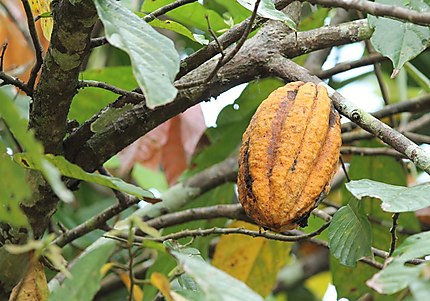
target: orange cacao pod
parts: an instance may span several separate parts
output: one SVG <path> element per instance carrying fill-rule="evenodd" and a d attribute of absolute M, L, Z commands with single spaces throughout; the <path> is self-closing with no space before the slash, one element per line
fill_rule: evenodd
<path fill-rule="evenodd" d="M 317 86 L 313 83 L 293 82 L 272 92 L 267 99 L 263 101 L 252 118 L 250 123 L 243 136 L 243 140 L 240 152 L 238 182 L 238 189 L 239 199 L 246 213 L 260 226 L 277 231 L 282 231 L 293 228 L 298 225 L 306 227 L 308 216 L 318 203 L 330 190 L 330 182 L 337 168 L 341 142 L 340 118 L 333 106 L 325 88 L 321 85 Z"/>

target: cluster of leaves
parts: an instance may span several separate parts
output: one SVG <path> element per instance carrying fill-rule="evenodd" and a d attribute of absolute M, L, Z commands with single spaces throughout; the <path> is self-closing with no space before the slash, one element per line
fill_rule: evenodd
<path fill-rule="evenodd" d="M 189 229 L 204 229 L 227 226 L 226 219 L 195 221 L 163 229 L 162 233 L 142 222 L 141 217 L 150 217 L 154 206 L 144 206 L 116 224 L 106 239 L 99 232 L 85 236 L 64 248 L 64 256 L 69 259 L 76 258 L 67 279 L 51 276 L 49 300 L 92 300 L 101 287 L 102 279 L 119 275 L 125 289 L 113 292 L 106 300 L 124 297 L 128 293 L 135 300 L 152 300 L 158 292 L 168 300 L 269 300 L 276 281 L 288 282 L 287 277 L 276 278 L 281 269 L 291 272 L 301 256 L 294 256 L 293 244 L 237 235 L 221 236 L 212 255 L 213 236 L 194 238 L 189 247 L 186 240 L 155 243 L 161 236 Z M 60 156 L 45 155 L 42 146 L 27 129 L 27 123 L 5 90 L 0 90 L 0 115 L 13 140 L 2 136 L 0 140 L 0 174 L 4 175 L 0 192 L 0 220 L 16 227 L 29 227 L 28 222 L 18 204 L 31 198 L 34 183 L 28 177 L 36 177 L 34 170 L 40 172 L 63 202 L 53 219 L 68 228 L 76 227 L 114 203 L 112 196 L 91 186 L 96 184 L 117 190 L 144 200 L 156 198 L 148 189 L 156 189 L 164 202 L 173 189 L 168 187 L 187 166 L 182 181 L 236 153 L 242 134 L 259 104 L 269 93 L 282 84 L 278 79 L 268 78 L 249 83 L 234 103 L 224 108 L 218 116 L 216 128 L 209 128 L 204 135 L 207 141 L 202 150 L 194 155 L 189 166 L 183 165 L 170 173 L 168 169 L 177 164 L 168 153 L 174 145 L 182 144 L 183 162 L 187 162 L 203 130 L 201 118 L 191 139 L 177 124 L 187 125 L 185 117 L 156 132 L 141 144 L 134 146 L 136 151 L 148 150 L 152 154 L 163 151 L 163 158 L 139 159 L 128 149 L 118 156 L 124 165 L 125 159 L 132 170 L 131 178 L 137 185 L 128 183 L 119 178 L 86 172 Z M 364 257 L 373 258 L 372 246 L 388 251 L 392 238 L 385 224 L 391 223 L 390 213 L 401 213 L 398 228 L 419 232 L 419 225 L 413 212 L 428 206 L 428 184 L 406 188 L 406 174 L 401 163 L 392 158 L 351 156 L 349 176 L 357 181 L 348 182 L 345 189 L 335 190 L 331 195 L 341 206 L 333 216 L 328 232 L 318 238 L 327 240 L 332 257 L 330 272 L 299 283 L 295 290 L 279 293 L 276 298 L 320 298 L 330 281 L 336 285 L 339 294 L 354 300 L 369 291 L 367 285 L 381 294 L 392 294 L 408 288 L 417 301 L 429 294 L 427 266 L 424 261 L 412 267 L 407 262 L 429 255 L 428 232 L 399 236 L 400 244 L 383 270 L 375 274 L 374 269 L 358 261 Z M 131 64 L 119 66 L 123 53 L 112 54 L 112 48 L 95 51 L 88 63 L 97 66 L 97 59 L 112 57 L 118 60 L 105 68 L 81 72 L 82 78 L 111 83 L 128 90 L 139 86 L 146 98 L 147 107 L 153 108 L 170 103 L 178 93 L 173 83 L 180 66 L 180 56 L 172 40 L 156 31 L 154 27 L 171 31 L 178 35 L 177 42 L 183 43 L 183 53 L 206 44 L 210 36 L 205 15 L 215 33 L 221 33 L 248 17 L 256 1 L 212 1 L 203 4 L 195 2 L 166 13 L 168 20 L 154 19 L 147 23 L 145 19 L 149 13 L 172 2 L 168 0 L 145 1 L 140 12 L 134 13 L 120 2 L 112 0 L 94 0 L 108 43 L 126 53 Z M 404 66 L 416 86 L 407 91 L 413 93 L 421 88 L 428 92 L 428 80 L 410 61 L 429 45 L 430 28 L 387 18 L 369 16 L 369 22 L 375 29 L 372 42 L 376 50 L 393 61 L 395 75 Z M 83 122 L 114 100 L 115 96 L 105 90 L 85 89 L 75 97 L 68 118 Z M 229 203 L 235 198 L 234 185 L 228 182 L 200 196 L 181 210 Z M 39 242 L 31 241 L 21 248 L 8 247 L 8 252 L 16 254 L 32 250 L 50 260 L 56 268 L 65 271 L 61 256 L 48 237 Z M 261 17 L 282 21 L 295 30 L 297 25 L 283 13 L 275 9 L 272 0 L 262 0 L 258 13 Z M 34 13 L 42 16 L 43 33 L 48 39 L 52 28 L 47 1 L 32 1 Z M 124 106 L 121 110 L 105 112 L 91 126 L 92 132 L 98 132 L 131 107 Z M 299 26 L 319 27 L 330 11 L 319 8 L 308 16 Z M 401 1 L 375 1 L 430 12 L 427 2 L 416 0 L 406 5 Z M 61 176 L 85 182 L 75 194 L 66 188 Z M 256 226 L 234 221 L 229 227 L 255 230 Z M 134 240 L 137 229 L 149 238 L 136 246 Z M 308 233 L 321 226 L 321 220 L 311 218 Z M 140 282 L 134 274 L 139 266 L 144 266 L 143 274 L 147 279 Z M 22 149 L 10 156 L 6 150 L 16 142 Z M 114 170 L 122 164 L 115 158 L 106 165 Z M 379 221 L 379 225 L 369 223 L 369 216 Z M 153 148 L 149 141 L 155 141 L 160 145 Z M 35 279 L 45 272 L 39 268 Z M 379 209 L 375 197 L 383 202 Z M 120 240 L 120 249 L 112 238 Z M 343 279 L 355 279 L 347 284 Z M 395 43 L 400 35 L 402 43 Z"/>

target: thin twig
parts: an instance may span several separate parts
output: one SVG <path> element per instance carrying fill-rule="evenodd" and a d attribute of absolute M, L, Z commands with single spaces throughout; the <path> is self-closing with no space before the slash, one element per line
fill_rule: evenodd
<path fill-rule="evenodd" d="M 343 160 L 342 155 L 339 158 L 339 160 L 341 164 L 341 166 L 347 180 L 347 182 L 350 182 L 351 180 L 348 174 L 348 172 L 345 164 Z"/>
<path fill-rule="evenodd" d="M 91 218 L 79 225 L 65 232 L 55 239 L 53 242 L 59 246 L 62 247 L 76 239 L 88 233 L 105 225 L 108 220 L 131 206 L 139 202 L 138 198 L 133 197 L 128 199 L 128 202 L 125 204 L 118 203 L 104 210 L 100 213 L 91 217 Z"/>
<path fill-rule="evenodd" d="M 157 238 L 151 238 L 147 237 L 143 238 L 139 237 L 135 237 L 135 245 L 141 246 L 143 240 L 162 241 L 170 238 L 174 239 L 175 238 L 205 236 L 216 234 L 226 235 L 231 234 L 240 234 L 255 237 L 263 237 L 268 239 L 289 242 L 295 242 L 305 240 L 328 249 L 328 242 L 314 238 L 313 236 L 319 235 L 322 231 L 328 227 L 327 222 L 324 225 L 314 232 L 305 235 L 302 231 L 294 230 L 288 232 L 292 235 L 277 234 L 270 232 L 264 232 L 254 231 L 242 228 L 219 228 L 188 230 L 186 230 Z M 359 260 L 378 269 L 382 269 L 383 265 L 380 263 L 366 257 Z M 387 259 L 388 253 L 378 249 L 372 248 L 372 252 L 377 256 Z M 128 239 L 120 236 L 105 235 L 105 237 L 122 242 L 126 242 Z M 416 264 L 419 262 L 410 261 Z"/>
<path fill-rule="evenodd" d="M 127 249 L 129 257 L 129 261 L 128 268 L 130 285 L 129 290 L 129 296 L 128 301 L 133 301 L 134 291 L 134 284 L 135 286 L 134 279 L 133 265 L 134 259 L 134 255 L 132 251 L 132 249 L 133 245 L 131 243 L 134 237 L 134 232 L 132 228 L 134 227 L 130 226 L 129 229 L 129 239 L 127 245 Z"/>
<path fill-rule="evenodd" d="M 2 47 L 1 53 L 0 56 L 0 71 L 3 71 L 4 61 L 4 57 L 8 44 L 9 43 L 5 42 Z"/>
<path fill-rule="evenodd" d="M 287 231 L 286 234 L 278 234 L 271 232 L 263 232 L 251 230 L 243 228 L 223 228 L 215 227 L 207 229 L 194 229 L 190 230 L 188 229 L 174 233 L 159 237 L 148 237 L 136 236 L 134 239 L 134 244 L 139 247 L 145 240 L 149 240 L 159 242 L 163 242 L 171 239 L 176 240 L 181 238 L 190 237 L 196 237 L 207 236 L 215 234 L 223 235 L 234 234 L 241 234 L 250 236 L 255 237 L 262 237 L 274 240 L 289 242 L 295 242 L 308 239 L 315 236 L 321 234 L 329 226 L 329 222 L 324 224 L 318 229 L 310 233 L 297 235 L 291 233 Z M 112 238 L 112 235 L 106 235 L 107 238 Z M 120 236 L 116 236 L 116 238 L 125 238 Z"/>
<path fill-rule="evenodd" d="M 12 85 L 20 89 L 30 96 L 32 92 L 26 83 L 25 83 L 19 79 L 9 75 L 4 72 L 0 71 L 0 79 L 4 81 L 0 83 L 0 87 L 6 85 Z"/>
<path fill-rule="evenodd" d="M 255 19 L 257 15 L 257 11 L 261 0 L 256 0 L 253 12 L 249 20 L 246 28 L 242 36 L 233 50 L 228 53 L 224 56 L 221 53 L 221 57 L 217 64 L 210 74 L 205 78 L 191 82 L 185 83 L 179 83 L 174 86 L 179 89 L 184 89 L 200 85 L 207 83 L 216 75 L 220 68 L 229 62 L 239 51 L 245 42 L 248 36 L 252 29 Z"/>
<path fill-rule="evenodd" d="M 78 88 L 82 88 L 89 87 L 99 88 L 107 90 L 119 95 L 125 96 L 138 101 L 145 101 L 145 97 L 141 94 L 136 92 L 131 92 L 117 87 L 103 82 L 101 82 L 90 80 L 83 80 L 78 82 Z"/>
<path fill-rule="evenodd" d="M 174 2 L 159 8 L 159 9 L 156 10 L 149 14 L 144 17 L 144 20 L 149 23 L 159 16 L 166 14 L 166 13 L 179 7 L 190 3 L 196 2 L 198 0 L 178 0 Z"/>
<path fill-rule="evenodd" d="M 354 61 L 340 63 L 334 66 L 333 68 L 326 70 L 318 72 L 316 74 L 319 78 L 324 79 L 329 78 L 337 74 L 357 68 L 374 64 L 383 61 L 387 60 L 387 58 L 381 55 L 377 54 L 371 54 L 367 56 Z"/>
<path fill-rule="evenodd" d="M 391 242 L 389 251 L 389 255 L 390 257 L 393 253 L 396 247 L 397 238 L 396 231 L 398 223 L 399 213 L 394 213 L 392 216 L 392 227 L 390 228 L 391 238 Z"/>
<path fill-rule="evenodd" d="M 352 154 L 366 156 L 390 156 L 403 159 L 407 157 L 403 154 L 393 149 L 386 147 L 362 147 L 348 146 L 344 146 L 342 147 L 341 148 L 341 154 Z"/>
<path fill-rule="evenodd" d="M 34 19 L 28 0 L 22 0 L 22 4 L 23 4 L 27 19 L 27 23 L 35 52 L 36 61 L 31 71 L 29 79 L 27 84 L 31 95 L 33 93 L 35 82 L 39 71 L 43 63 L 43 54 L 42 49 L 35 26 Z"/>

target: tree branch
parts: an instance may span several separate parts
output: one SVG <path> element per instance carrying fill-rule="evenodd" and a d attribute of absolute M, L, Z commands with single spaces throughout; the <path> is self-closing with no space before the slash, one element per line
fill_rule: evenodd
<path fill-rule="evenodd" d="M 397 6 L 375 3 L 375 2 L 360 0 L 307 0 L 305 1 L 314 4 L 319 4 L 324 6 L 333 7 L 340 7 L 346 9 L 353 9 L 367 13 L 376 16 L 390 17 L 408 21 L 419 25 L 428 26 L 430 23 L 430 13 L 426 12 L 421 12 Z M 299 1 L 303 2 L 306 0 L 301 0 Z"/>
<path fill-rule="evenodd" d="M 430 110 L 430 94 L 425 94 L 425 95 L 408 100 L 403 101 L 393 104 L 386 106 L 380 110 L 379 110 L 371 114 L 376 118 L 380 119 L 388 116 L 397 114 L 405 112 L 418 112 L 422 113 Z M 356 123 L 350 122 L 341 124 L 342 132 L 350 131 L 357 127 Z"/>
<path fill-rule="evenodd" d="M 42 49 L 38 35 L 36 30 L 34 18 L 28 0 L 22 0 L 22 2 L 27 19 L 28 26 L 35 53 L 36 62 L 31 71 L 27 86 L 29 90 L 29 95 L 33 94 L 34 87 L 37 75 L 43 63 Z"/>
<path fill-rule="evenodd" d="M 54 26 L 52 31 L 50 47 L 46 55 L 40 79 L 34 94 L 29 126 L 35 130 L 35 135 L 43 144 L 47 153 L 62 154 L 62 141 L 66 133 L 66 126 L 67 116 L 72 99 L 76 93 L 80 66 L 89 49 L 90 34 L 98 16 L 92 0 L 73 1 L 58 1 L 53 7 Z"/>
<path fill-rule="evenodd" d="M 346 71 L 365 66 L 370 65 L 387 60 L 388 59 L 382 56 L 383 55 L 375 54 L 371 54 L 366 57 L 353 61 L 340 63 L 335 66 L 332 68 L 327 70 L 323 70 L 315 73 L 316 76 L 323 79 L 332 77 L 332 76 Z"/>

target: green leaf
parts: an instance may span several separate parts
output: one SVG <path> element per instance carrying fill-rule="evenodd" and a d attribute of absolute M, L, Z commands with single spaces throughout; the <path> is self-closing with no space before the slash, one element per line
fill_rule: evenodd
<path fill-rule="evenodd" d="M 148 24 L 129 10 L 122 6 L 118 1 L 112 0 L 94 0 L 97 10 L 99 16 L 104 25 L 107 39 L 114 46 L 128 53 L 132 63 L 133 71 L 139 86 L 146 98 L 146 105 L 150 108 L 152 108 L 169 103 L 176 97 L 177 91 L 173 84 L 176 75 L 179 70 L 180 59 L 172 41 L 156 31 Z"/>
<path fill-rule="evenodd" d="M 104 107 L 115 100 L 118 96 L 118 95 L 104 89 L 88 87 L 84 89 L 79 90 L 78 94 L 74 97 L 69 113 L 68 118 L 72 120 L 76 120 L 81 123 L 88 119 L 99 111 Z M 136 87 L 137 83 L 133 75 L 131 66 L 117 66 L 113 67 L 107 67 L 100 69 L 87 70 L 81 73 L 79 78 L 82 80 L 93 80 L 107 83 L 116 86 L 125 90 L 130 90 Z"/>
<path fill-rule="evenodd" d="M 428 269 L 428 264 L 425 263 L 413 266 L 405 265 L 406 262 L 413 259 L 430 255 L 430 232 L 423 232 L 409 237 L 397 248 L 393 254 L 393 259 L 384 269 L 373 276 L 367 283 L 371 287 L 380 293 L 385 294 L 391 294 L 399 291 L 409 286 L 411 286 L 412 291 L 415 290 L 416 294 L 423 294 L 422 289 L 426 290 L 427 295 L 430 294 L 428 284 L 424 286 L 420 283 L 422 280 L 422 272 L 424 268 Z"/>
<path fill-rule="evenodd" d="M 185 26 L 192 28 L 196 28 L 204 32 L 208 32 L 207 20 L 206 20 L 205 16 L 207 16 L 211 25 L 211 28 L 216 32 L 228 28 L 222 17 L 216 12 L 212 10 L 208 9 L 203 5 L 197 2 L 193 2 L 182 6 L 166 13 L 165 15 L 170 18 Z M 144 1 L 142 8 L 143 13 L 149 13 L 161 7 L 174 2 L 174 0 L 158 0 L 156 1 Z"/>
<path fill-rule="evenodd" d="M 334 215 L 328 231 L 328 241 L 331 254 L 335 257 L 339 259 L 340 263 L 349 266 L 354 266 L 359 259 L 366 256 L 372 256 L 371 247 L 372 240 L 370 223 L 365 215 L 361 213 L 350 205 L 341 207 Z"/>
<path fill-rule="evenodd" d="M 396 186 L 366 179 L 362 179 L 364 180 L 352 181 L 346 184 L 347 189 L 358 199 L 367 196 L 381 199 L 382 202 L 381 207 L 384 211 L 391 212 L 402 212 L 415 211 L 419 209 L 424 208 L 430 205 L 430 200 L 428 196 L 430 193 L 430 184 L 424 184 L 411 187 Z"/>
<path fill-rule="evenodd" d="M 376 50 L 383 55 L 389 57 L 392 62 L 395 70 L 399 70 L 404 64 L 412 59 L 425 50 L 429 43 L 430 39 L 430 27 L 422 26 L 411 23 L 380 17 L 368 16 L 369 25 L 375 28 L 371 41 Z M 430 6 L 421 0 L 413 0 L 409 1 L 397 0 L 377 0 L 376 3 L 392 5 L 413 9 L 422 12 L 430 12 Z"/>
<path fill-rule="evenodd" d="M 88 173 L 83 170 L 78 166 L 66 160 L 64 157 L 48 154 L 44 156 L 47 161 L 55 166 L 60 172 L 64 176 L 81 180 L 88 182 L 94 183 L 124 192 L 142 199 L 149 198 L 154 198 L 152 193 L 137 186 L 127 183 L 120 179 L 115 177 L 110 177 L 98 174 Z M 42 165 L 29 154 L 16 154 L 14 157 L 16 161 L 26 167 L 37 170 L 42 170 Z"/>
<path fill-rule="evenodd" d="M 288 16 L 281 11 L 277 10 L 272 0 L 261 0 L 257 12 L 258 15 L 264 18 L 281 21 L 284 21 L 289 28 L 296 30 L 297 26 L 295 22 Z M 253 11 L 255 6 L 256 0 L 237 0 L 240 4 L 249 10 Z"/>
<path fill-rule="evenodd" d="M 170 252 L 178 261 L 186 273 L 196 281 L 205 295 L 205 300 L 210 301 L 233 301 L 235 300 L 240 301 L 244 300 L 251 301 L 261 301 L 264 299 L 257 294 L 242 282 L 234 278 L 222 271 L 217 269 L 211 265 L 207 263 L 199 256 L 187 254 L 172 250 Z"/>
<path fill-rule="evenodd" d="M 66 202 L 71 202 L 73 199 L 73 195 L 66 187 L 62 181 L 60 175 L 50 163 L 43 159 L 44 150 L 42 144 L 36 140 L 32 131 L 27 129 L 27 121 L 20 115 L 18 110 L 12 100 L 6 97 L 0 101 L 0 115 L 4 120 L 20 145 L 28 154 L 32 156 L 33 160 L 40 166 L 40 170 L 47 181 L 51 186 L 56 195 L 62 200 Z"/>
<path fill-rule="evenodd" d="M 133 180 L 141 187 L 145 189 L 155 188 L 160 192 L 165 192 L 168 188 L 168 184 L 166 179 L 164 173 L 160 171 L 156 171 L 146 168 L 139 164 L 135 164 L 131 173 Z"/>
<path fill-rule="evenodd" d="M 100 287 L 100 282 L 102 278 L 101 269 L 104 263 L 108 260 L 115 245 L 113 242 L 104 243 L 100 239 L 101 243 L 95 244 L 90 248 L 89 248 L 79 257 L 70 270 L 72 277 L 66 279 L 60 286 L 56 286 L 53 290 L 51 286 L 51 294 L 48 300 L 51 301 L 88 301 L 93 300 L 94 295 L 96 294 Z"/>
<path fill-rule="evenodd" d="M 27 226 L 28 222 L 26 217 L 19 207 L 19 203 L 26 198 L 31 197 L 31 191 L 26 180 L 25 170 L 14 162 L 11 156 L 6 153 L 6 149 L 0 139 L 0 174 L 2 179 L 0 182 L 0 221 L 10 224 L 17 227 L 23 226 Z"/>

